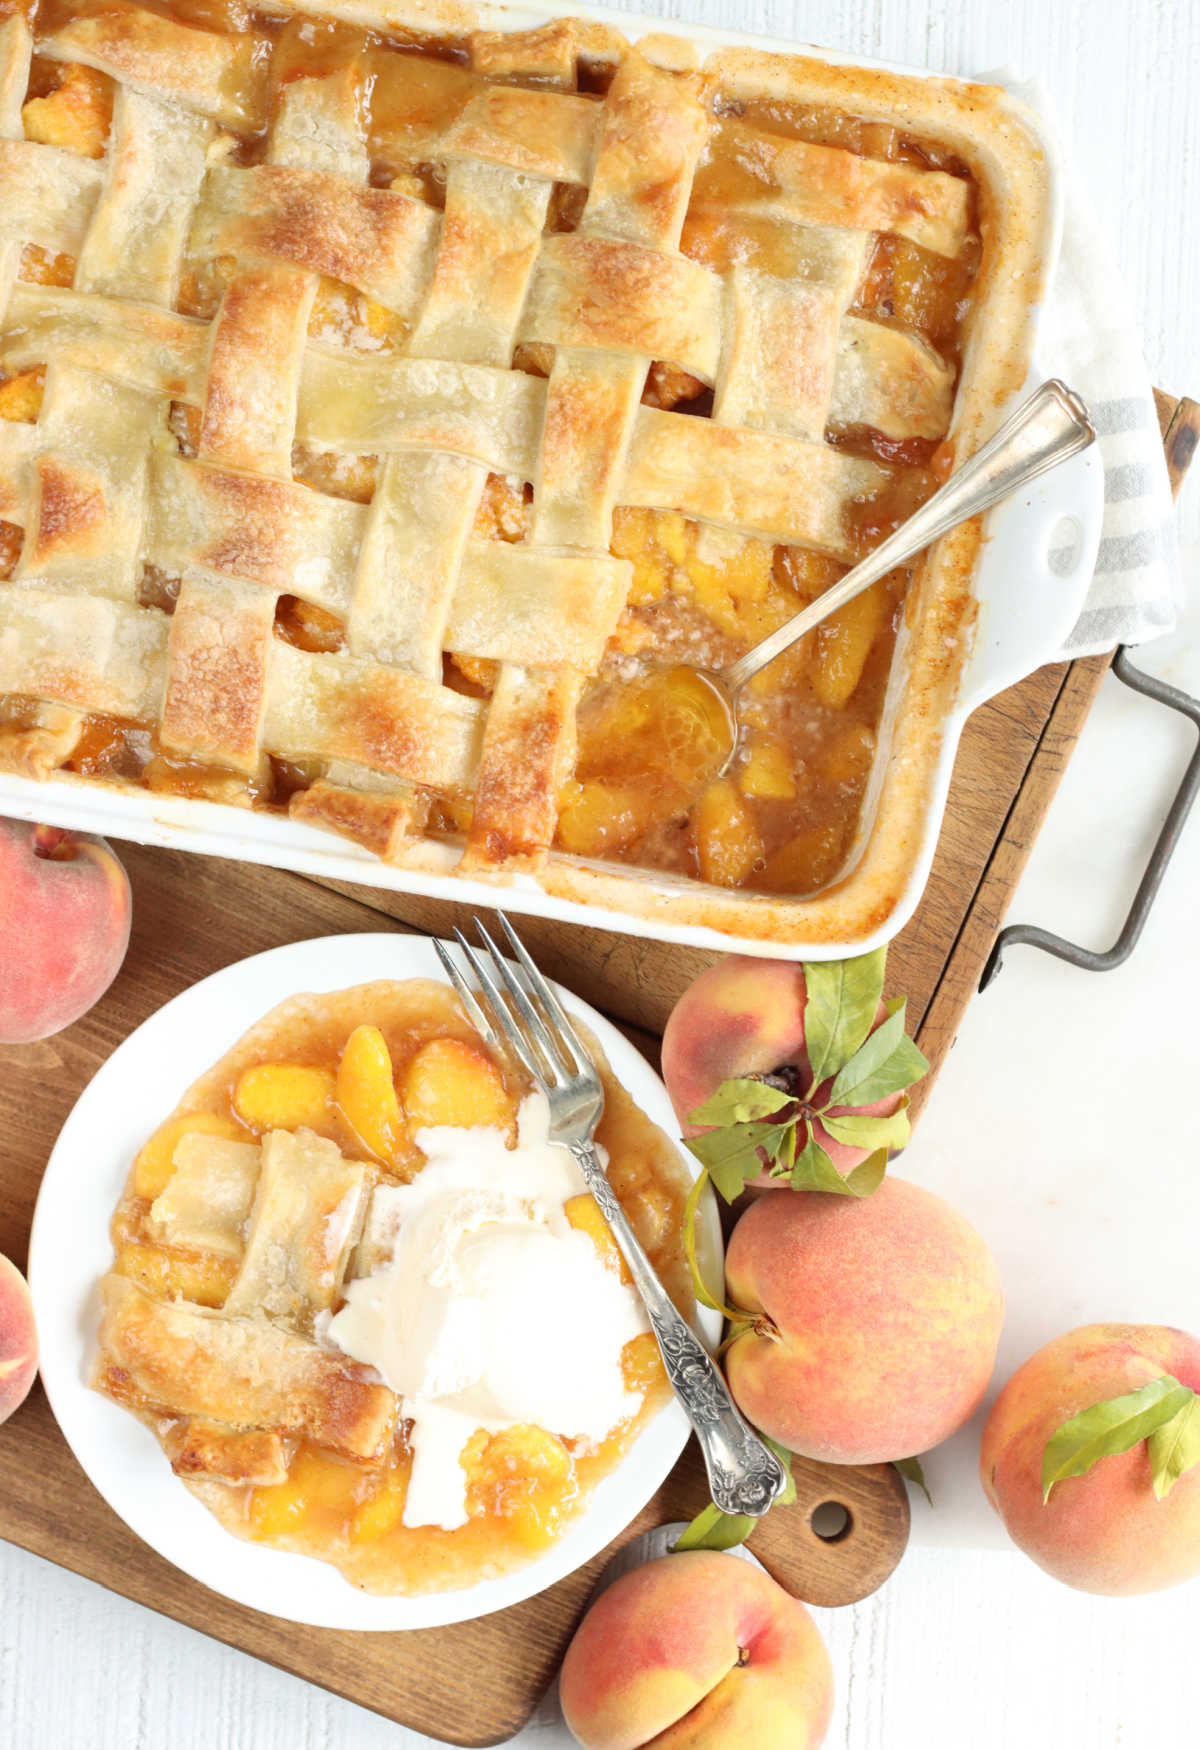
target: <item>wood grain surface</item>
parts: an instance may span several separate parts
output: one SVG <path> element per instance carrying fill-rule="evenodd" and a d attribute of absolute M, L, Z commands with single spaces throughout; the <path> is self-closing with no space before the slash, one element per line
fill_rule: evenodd
<path fill-rule="evenodd" d="M 405 1724 L 466 1746 L 501 1742 L 521 1727 L 552 1674 L 597 1574 L 618 1544 L 658 1523 L 691 1517 L 708 1499 L 693 1449 L 618 1542 L 537 1599 L 474 1623 L 399 1635 L 359 1635 L 301 1628 L 230 1604 L 187 1580 L 135 1539 L 92 1490 L 61 1439 L 40 1390 L 0 1433 L 0 1536 Z M 0 1250 L 22 1262 L 40 1174 L 58 1130 L 82 1088 L 120 1040 L 171 996 L 212 971 L 259 950 L 328 933 L 412 927 L 446 929 L 446 914 L 377 890 L 341 890 L 291 874 L 157 850 L 123 847 L 134 888 L 134 929 L 126 965 L 105 999 L 70 1030 L 47 1042 L 4 1050 L 0 1121 L 9 1156 L 0 1183 Z M 964 732 L 935 865 L 921 906 L 889 956 L 889 986 L 909 993 L 911 1022 L 936 1070 L 943 1059 L 1105 665 L 1098 659 L 1041 670 L 975 713 Z M 865 1597 L 891 1572 L 908 1536 L 908 1503 L 903 1484 L 889 1465 L 843 1471 L 804 1462 L 796 1507 L 773 1514 L 754 1536 L 756 1554 L 789 1589 L 817 1604 Z M 529 920 L 528 940 L 546 969 L 633 1027 L 657 1032 L 677 993 L 711 958 L 624 937 L 561 930 Z M 1180 476 L 1195 446 L 1197 409 L 1163 403 L 1168 452 Z M 846 1506 L 846 1535 L 828 1542 L 814 1532 L 811 1513 L 828 1499 Z"/>

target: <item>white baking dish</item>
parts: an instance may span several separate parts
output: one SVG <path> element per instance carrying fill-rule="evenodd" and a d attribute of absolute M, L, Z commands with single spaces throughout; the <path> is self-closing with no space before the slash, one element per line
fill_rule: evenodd
<path fill-rule="evenodd" d="M 961 728 L 975 706 L 1056 655 L 1082 608 L 1095 559 L 1102 511 L 1102 473 L 1094 449 L 1068 463 L 990 515 L 979 557 L 962 566 L 977 610 L 973 631 L 957 629 L 955 639 L 974 638 L 968 654 L 948 635 L 943 679 L 913 704 L 906 691 L 914 643 L 924 642 L 920 661 L 929 672 L 931 625 L 904 628 L 898 643 L 874 773 L 847 870 L 835 887 L 806 900 L 726 892 L 678 877 L 553 855 L 544 873 L 483 880 L 454 876 L 455 849 L 426 840 L 405 866 L 385 864 L 357 846 L 288 818 L 134 789 L 106 788 L 64 773 L 44 782 L 0 772 L 0 812 L 117 837 L 270 865 L 373 887 L 487 907 L 501 899 L 508 909 L 705 948 L 818 959 L 863 951 L 897 934 L 919 902 L 933 858 Z M 567 14 L 609 24 L 629 38 L 678 36 L 702 49 L 738 47 L 795 54 L 838 68 L 861 68 L 940 84 L 931 74 L 746 35 L 688 26 L 673 30 L 658 19 L 585 7 L 555 6 L 547 10 L 481 7 L 480 19 L 492 28 L 524 29 Z M 1045 283 L 1053 272 L 1061 220 L 1057 150 L 1048 132 L 1031 120 L 1039 177 L 1037 265 Z M 318 0 L 295 9 L 367 20 L 382 10 L 345 0 Z M 1004 411 L 974 404 L 967 439 L 971 448 Z M 397 21 L 438 23 L 437 4 L 382 9 Z M 931 567 L 945 566 L 956 536 L 949 536 Z M 906 795 L 904 808 L 890 806 L 898 791 Z M 973 370 L 969 347 L 963 382 Z"/>

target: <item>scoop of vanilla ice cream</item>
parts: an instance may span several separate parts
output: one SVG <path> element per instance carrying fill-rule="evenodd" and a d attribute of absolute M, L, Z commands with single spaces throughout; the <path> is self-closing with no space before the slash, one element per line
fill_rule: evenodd
<path fill-rule="evenodd" d="M 598 1443 L 638 1406 L 626 1388 L 620 1362 L 623 1345 L 649 1327 L 640 1301 L 565 1217 L 563 1203 L 587 1187 L 570 1151 L 548 1140 L 549 1112 L 544 1096 L 534 1093 L 520 1106 L 517 1147 L 509 1149 L 500 1130 L 441 1127 L 416 1134 L 427 1164 L 410 1184 L 375 1189 L 364 1235 L 368 1255 L 385 1260 L 372 1274 L 349 1283 L 346 1304 L 328 1324 L 327 1334 L 344 1352 L 374 1367 L 401 1399 L 401 1413 L 412 1420 L 413 1463 L 402 1522 L 453 1528 L 466 1522 L 466 1475 L 458 1457 L 472 1433 L 532 1423 L 566 1438 Z"/>

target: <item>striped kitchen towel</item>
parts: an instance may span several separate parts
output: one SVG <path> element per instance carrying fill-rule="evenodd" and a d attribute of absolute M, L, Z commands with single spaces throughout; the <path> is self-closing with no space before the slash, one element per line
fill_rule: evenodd
<path fill-rule="evenodd" d="M 1044 368 L 1064 378 L 1086 400 L 1096 425 L 1104 464 L 1105 508 L 1097 565 L 1085 606 L 1061 654 L 1074 658 L 1108 650 L 1119 644 L 1139 644 L 1173 630 L 1181 599 L 1174 513 L 1152 391 L 1139 334 L 1118 268 L 1089 211 L 1084 192 L 1061 154 L 1066 185 L 1063 238 L 1057 273 L 1043 313 L 1038 352 Z M 999 79 L 1046 116 L 1051 108 L 1042 88 L 1004 78 Z"/>

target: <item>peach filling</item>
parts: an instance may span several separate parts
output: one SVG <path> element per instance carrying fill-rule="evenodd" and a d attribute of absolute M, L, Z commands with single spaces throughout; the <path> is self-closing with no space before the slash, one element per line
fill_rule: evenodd
<path fill-rule="evenodd" d="M 56 85 L 44 95 L 30 97 L 21 110 L 25 138 L 94 158 L 103 157 L 110 129 L 115 89 L 113 79 L 82 64 L 67 64 L 55 69 Z"/>
<path fill-rule="evenodd" d="M 754 680 L 741 702 L 742 739 L 734 764 L 722 773 L 729 728 L 720 698 L 694 673 L 696 668 L 720 669 L 836 582 L 846 569 L 842 562 L 810 550 L 718 534 L 673 512 L 621 508 L 614 517 L 613 550 L 634 567 L 628 605 L 600 674 L 579 707 L 576 771 L 561 792 L 557 846 L 570 854 L 652 864 L 722 886 L 805 894 L 828 884 L 845 858 L 874 756 L 877 720 L 908 575 L 895 572 L 833 616 Z"/>
<path fill-rule="evenodd" d="M 270 1542 L 300 1535 L 359 1546 L 399 1538 L 442 1540 L 452 1534 L 401 1525 L 412 1461 L 406 1442 L 400 1440 L 383 1471 L 365 1472 L 309 1445 L 303 1446 L 292 1462 L 286 1482 L 253 1489 L 248 1510 L 253 1537 Z M 536 1425 L 522 1424 L 491 1434 L 478 1429 L 458 1457 L 467 1478 L 468 1537 L 476 1542 L 490 1524 L 519 1549 L 535 1552 L 550 1545 L 562 1530 L 581 1494 L 581 1481 L 595 1462 L 574 1454 L 566 1441 Z M 649 1333 L 626 1344 L 621 1365 L 630 1392 L 643 1396 L 662 1387 L 664 1377 L 655 1341 Z"/>

